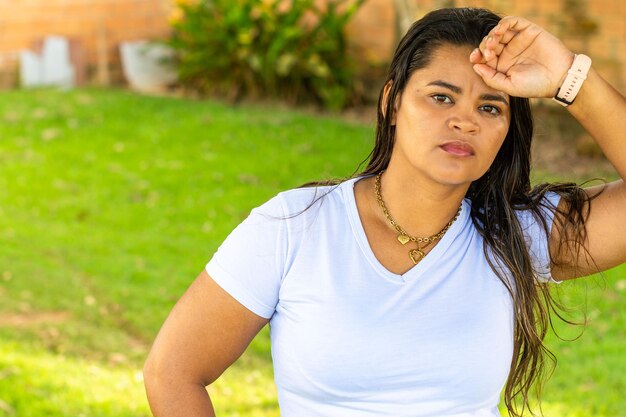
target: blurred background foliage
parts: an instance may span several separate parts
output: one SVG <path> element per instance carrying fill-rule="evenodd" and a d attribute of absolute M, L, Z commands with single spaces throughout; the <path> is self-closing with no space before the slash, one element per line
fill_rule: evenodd
<path fill-rule="evenodd" d="M 284 99 L 293 104 L 313 102 L 329 109 L 342 109 L 357 102 L 362 94 L 354 76 L 355 69 L 347 50 L 345 28 L 350 18 L 365 0 L 357 0 L 350 2 L 329 1 L 322 5 L 314 0 L 285 1 L 281 0 L 198 0 L 200 1 L 178 1 L 178 11 L 172 21 L 172 33 L 166 43 L 175 49 L 179 80 L 187 89 L 225 96 L 235 100 L 245 97 L 260 97 Z"/>

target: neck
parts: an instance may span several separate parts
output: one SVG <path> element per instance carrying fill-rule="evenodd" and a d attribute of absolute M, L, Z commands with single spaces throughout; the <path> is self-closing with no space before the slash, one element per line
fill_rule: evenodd
<path fill-rule="evenodd" d="M 467 185 L 453 185 L 435 184 L 431 182 L 420 181 L 417 176 L 400 172 L 390 167 L 381 177 L 381 196 L 391 216 L 406 232 L 414 236 L 422 237 L 429 236 L 438 232 L 455 216 L 468 189 Z M 384 222 L 389 223 L 382 210 L 378 208 L 379 217 Z"/>

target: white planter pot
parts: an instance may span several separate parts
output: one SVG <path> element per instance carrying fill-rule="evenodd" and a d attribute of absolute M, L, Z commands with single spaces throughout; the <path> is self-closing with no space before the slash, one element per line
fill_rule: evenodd
<path fill-rule="evenodd" d="M 123 73 L 131 88 L 138 91 L 151 93 L 164 91 L 167 87 L 176 82 L 177 77 L 175 69 L 163 62 L 172 58 L 174 53 L 172 49 L 164 45 L 156 44 L 149 41 L 141 40 L 143 41 L 121 42 L 120 49 Z"/>

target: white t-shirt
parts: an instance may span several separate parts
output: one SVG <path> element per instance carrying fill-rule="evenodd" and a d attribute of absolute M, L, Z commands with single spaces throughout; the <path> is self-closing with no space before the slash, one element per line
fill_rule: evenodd
<path fill-rule="evenodd" d="M 500 417 L 497 407 L 511 364 L 513 344 L 513 313 L 511 297 L 485 260 L 482 238 L 473 225 L 469 215 L 470 203 L 465 200 L 458 218 L 438 243 L 420 263 L 402 275 L 391 273 L 375 257 L 369 245 L 356 208 L 353 186 L 358 179 L 351 179 L 332 189 L 328 187 L 296 189 L 281 193 L 251 213 L 226 239 L 206 267 L 208 273 L 220 286 L 251 311 L 270 320 L 272 354 L 281 415 L 287 417 Z M 546 235 L 530 213 L 519 213 L 528 241 L 537 269 L 543 271 L 541 279 L 550 279 Z M 325 195 L 312 206 L 303 212 L 315 198 Z"/>

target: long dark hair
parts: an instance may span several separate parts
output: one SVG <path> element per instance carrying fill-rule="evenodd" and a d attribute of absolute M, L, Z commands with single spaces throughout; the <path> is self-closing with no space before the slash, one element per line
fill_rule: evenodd
<path fill-rule="evenodd" d="M 519 417 L 529 404 L 529 391 L 535 382 L 539 396 L 547 358 L 555 361 L 554 356 L 542 342 L 551 324 L 551 310 L 559 315 L 560 305 L 553 299 L 546 284 L 538 283 L 516 213 L 519 209 L 530 210 L 545 229 L 546 237 L 550 236 L 549 226 L 543 211 L 548 203 L 544 197 L 547 192 L 556 192 L 569 203 L 567 212 L 557 214 L 556 219 L 573 226 L 564 229 L 571 232 L 567 239 L 581 247 L 585 240 L 584 225 L 588 197 L 577 184 L 543 184 L 531 189 L 530 176 L 530 163 L 533 122 L 529 100 L 525 98 L 510 97 L 511 122 L 507 135 L 493 163 L 485 175 L 471 184 L 466 196 L 471 202 L 471 217 L 474 225 L 484 239 L 484 251 L 494 270 L 513 298 L 515 315 L 514 346 L 513 358 L 504 394 L 504 400 L 510 415 Z M 368 164 L 360 175 L 376 174 L 387 168 L 394 144 L 395 128 L 392 123 L 394 104 L 403 91 L 412 73 L 428 65 L 435 49 L 445 44 L 477 47 L 483 38 L 499 22 L 500 17 L 488 10 L 475 8 L 452 8 L 433 11 L 414 23 L 399 44 L 390 67 L 386 82 L 390 87 L 385 97 L 383 88 L 379 97 L 376 142 Z M 495 264 L 506 267 L 510 275 L 505 277 Z M 557 207 L 546 207 L 555 212 Z"/>
<path fill-rule="evenodd" d="M 484 252 L 494 271 L 508 290 L 513 300 L 515 316 L 513 358 L 504 394 L 504 400 L 510 415 L 519 417 L 529 405 L 529 390 L 535 385 L 538 397 L 548 361 L 556 362 L 555 357 L 542 343 L 551 325 L 551 312 L 562 318 L 560 305 L 550 294 L 548 285 L 537 280 L 516 211 L 530 210 L 549 237 L 550 232 L 545 210 L 556 212 L 555 220 L 562 231 L 562 243 L 557 252 L 567 251 L 571 248 L 583 248 L 586 240 L 585 223 L 588 214 L 589 198 L 580 186 L 573 183 L 543 184 L 532 188 L 530 181 L 530 162 L 533 122 L 529 99 L 510 97 L 511 120 L 508 132 L 502 146 L 487 173 L 471 184 L 466 196 L 471 202 L 471 217 L 474 225 L 484 239 Z M 354 176 L 375 175 L 386 169 L 389 163 L 395 139 L 395 127 L 392 121 L 395 103 L 402 93 L 412 73 L 428 65 L 434 51 L 442 45 L 453 45 L 477 47 L 483 38 L 500 20 L 499 16 L 488 10 L 477 8 L 450 8 L 433 11 L 414 23 L 400 42 L 395 52 L 385 84 L 379 97 L 375 146 L 369 156 L 366 168 Z M 567 201 L 567 211 L 560 211 L 551 205 L 545 197 L 547 192 L 555 192 Z M 334 182 L 319 182 L 306 185 L 328 185 Z M 559 265 L 556 256 L 551 263 Z"/>

